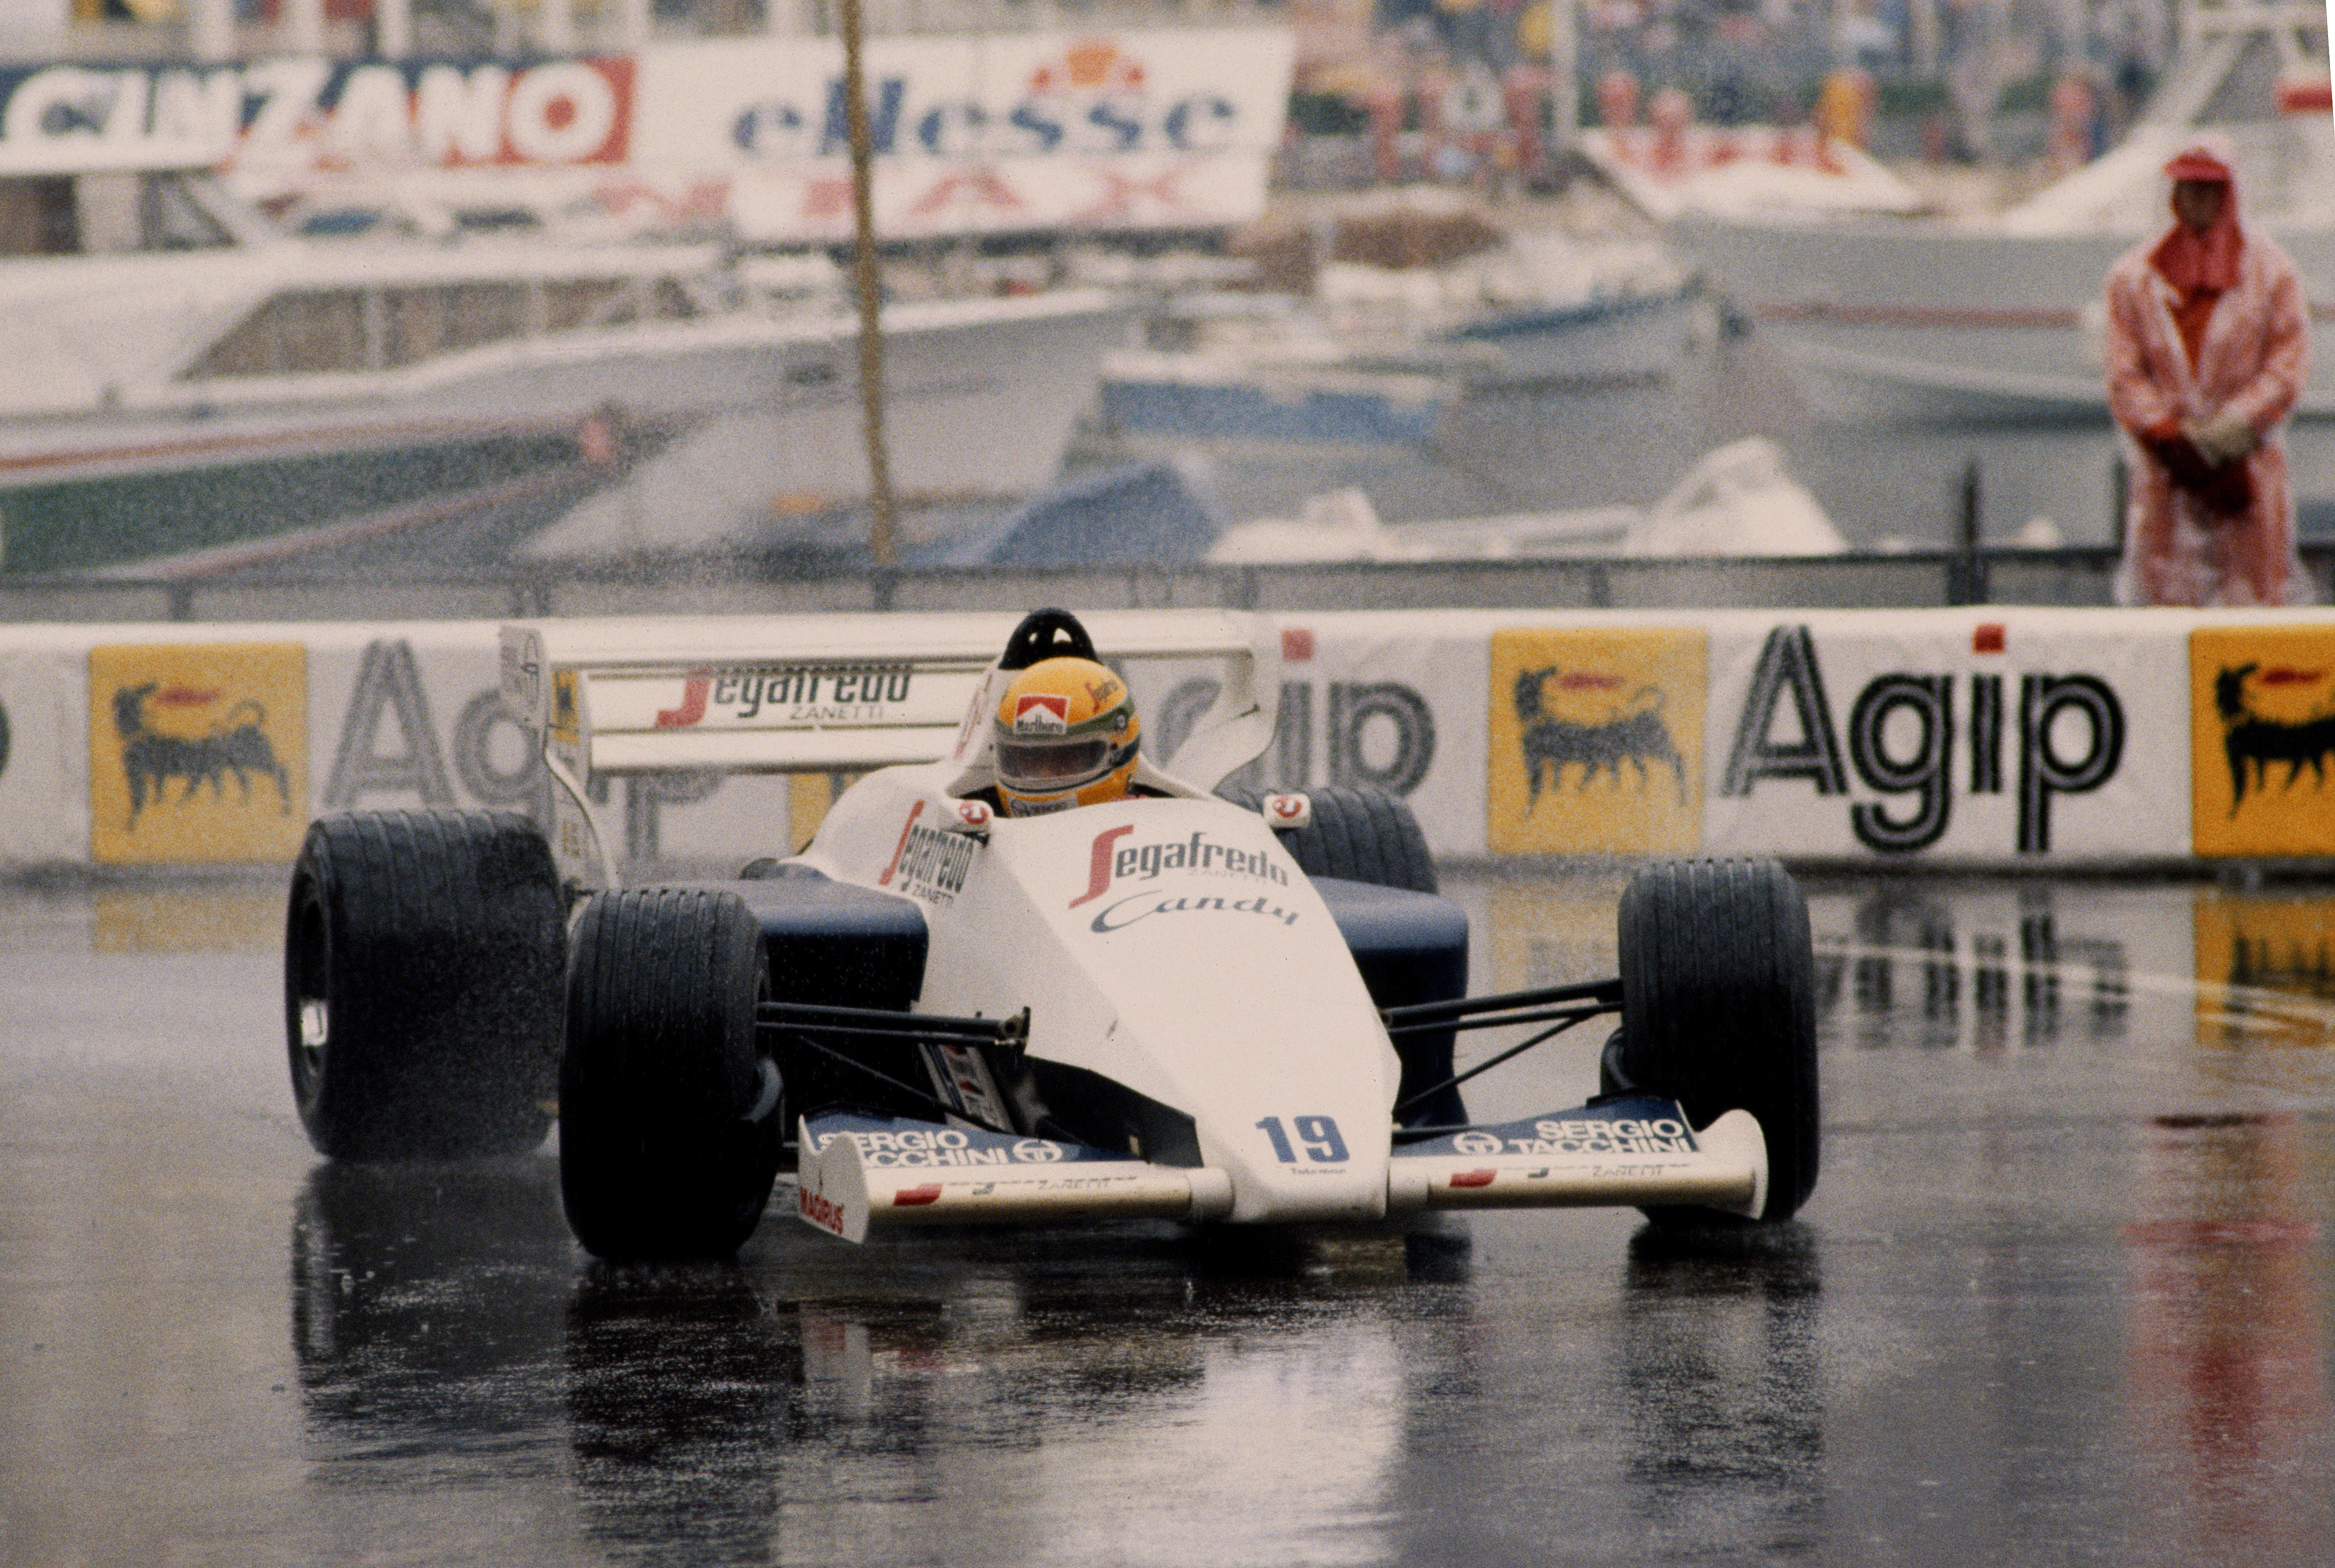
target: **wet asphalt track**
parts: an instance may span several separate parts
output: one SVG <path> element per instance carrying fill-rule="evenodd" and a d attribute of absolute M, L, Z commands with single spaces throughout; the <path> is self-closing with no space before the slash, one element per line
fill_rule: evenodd
<path fill-rule="evenodd" d="M 283 1079 L 275 883 L 189 881 L 0 892 L 0 1564 L 1152 1563 L 2322 1563 L 2335 1559 L 2329 1201 L 2335 1173 L 2335 886 L 1810 878 L 1822 965 L 1826 1167 L 1804 1222 L 1726 1249 L 1667 1243 L 1622 1212 L 1492 1215 L 1424 1235 L 1197 1241 L 1171 1227 L 928 1235 L 852 1250 L 775 1215 L 734 1267 L 618 1273 L 587 1263 L 566 1236 L 550 1157 L 489 1167 L 390 1170 L 322 1166 L 301 1139 Z M 1450 878 L 1475 915 L 1479 986 L 1582 977 L 1611 964 L 1613 879 L 1506 873 Z M 1588 1050 L 1550 1049 L 1481 1080 L 1479 1116 L 1574 1104 L 1594 1079 Z"/>

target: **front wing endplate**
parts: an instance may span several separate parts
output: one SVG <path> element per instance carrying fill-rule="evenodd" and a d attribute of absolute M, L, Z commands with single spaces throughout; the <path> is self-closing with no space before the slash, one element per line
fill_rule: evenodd
<path fill-rule="evenodd" d="M 1397 1147 L 1390 1165 L 1389 1212 L 1479 1207 L 1696 1205 L 1755 1216 L 1764 1205 L 1768 1176 L 1765 1139 L 1757 1119 L 1742 1109 L 1725 1112 L 1700 1132 L 1693 1132 L 1677 1102 L 1636 1095 L 1508 1123 L 1474 1128 Z"/>

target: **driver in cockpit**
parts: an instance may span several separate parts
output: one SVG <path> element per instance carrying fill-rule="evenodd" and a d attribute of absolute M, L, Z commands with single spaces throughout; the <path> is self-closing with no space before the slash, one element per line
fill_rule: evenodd
<path fill-rule="evenodd" d="M 1008 817 L 1024 818 L 1128 799 L 1138 763 L 1141 726 L 1127 683 L 1102 663 L 1079 655 L 1046 658 L 1016 673 L 1007 687 L 993 719 L 993 760 L 1001 810 Z"/>

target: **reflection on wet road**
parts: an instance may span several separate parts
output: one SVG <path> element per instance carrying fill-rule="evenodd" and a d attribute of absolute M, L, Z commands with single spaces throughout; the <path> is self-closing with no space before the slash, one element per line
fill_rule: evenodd
<path fill-rule="evenodd" d="M 468 1168 L 322 1166 L 302 1141 L 283 1085 L 273 885 L 195 881 L 0 897 L 0 1563 L 2320 1563 L 2335 1534 L 2328 1204 L 2335 1166 L 2335 894 L 2302 886 L 1810 878 L 1819 960 L 1827 1140 L 1824 1177 L 1802 1223 L 1723 1242 L 1667 1239 L 1624 1213 L 1492 1213 L 1414 1234 L 1194 1235 L 1173 1226 L 915 1234 L 855 1250 L 774 1216 L 734 1267 L 622 1271 L 589 1263 L 567 1239 L 549 1156 Z M 1605 972 L 1619 877 L 1498 872 L 1452 879 L 1475 920 L 1479 986 L 1517 986 Z M 1590 1050 L 1550 1048 L 1470 1086 L 1478 1115 L 1526 1114 L 1574 1101 L 1594 1083 Z"/>

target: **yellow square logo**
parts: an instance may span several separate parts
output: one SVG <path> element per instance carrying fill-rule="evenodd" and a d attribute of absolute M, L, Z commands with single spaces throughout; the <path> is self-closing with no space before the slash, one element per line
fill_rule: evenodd
<path fill-rule="evenodd" d="M 109 864 L 289 861 L 297 852 L 307 821 L 306 665 L 302 644 L 96 646 L 89 656 L 91 841 L 93 860 Z"/>
<path fill-rule="evenodd" d="M 2201 856 L 2286 856 L 2335 854 L 2335 627 L 2319 625 L 2201 628 L 2191 634 L 2193 753 L 2193 847 Z"/>
<path fill-rule="evenodd" d="M 1696 628 L 1570 629 L 1499 631 L 1491 637 L 1487 844 L 1494 853 L 1677 853 L 1697 850 L 1701 841 L 1707 638 Z"/>

